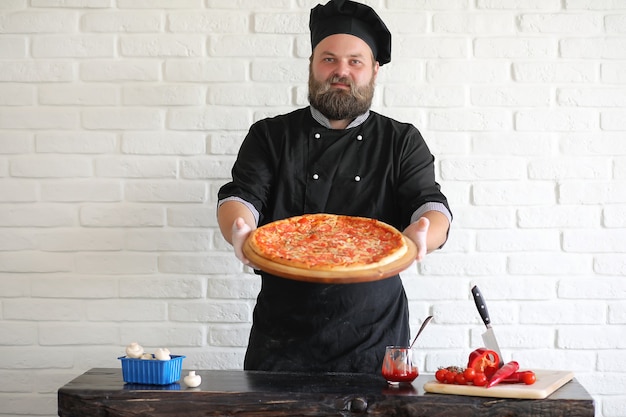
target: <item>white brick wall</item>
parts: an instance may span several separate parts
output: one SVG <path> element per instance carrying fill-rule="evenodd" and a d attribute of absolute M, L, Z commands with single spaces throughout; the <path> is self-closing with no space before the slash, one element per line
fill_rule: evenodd
<path fill-rule="evenodd" d="M 1 0 L 0 5 L 0 416 L 54 416 L 57 388 L 93 366 L 116 367 L 125 345 L 136 339 L 150 349 L 165 346 L 186 355 L 188 368 L 241 368 L 259 279 L 239 264 L 217 230 L 215 216 L 216 190 L 225 181 L 241 141 L 252 121 L 305 105 L 308 58 L 308 12 L 317 0 Z M 394 35 L 393 62 L 381 69 L 374 109 L 419 126 L 436 156 L 438 176 L 454 210 L 455 222 L 447 247 L 404 273 L 414 328 L 430 313 L 437 317 L 420 341 L 422 371 L 433 372 L 439 365 L 462 364 L 470 350 L 481 345 L 482 328 L 468 290 L 478 283 L 486 294 L 506 357 L 532 368 L 571 369 L 595 398 L 598 417 L 626 416 L 626 22 L 626 0 L 368 0 L 387 21 Z"/>

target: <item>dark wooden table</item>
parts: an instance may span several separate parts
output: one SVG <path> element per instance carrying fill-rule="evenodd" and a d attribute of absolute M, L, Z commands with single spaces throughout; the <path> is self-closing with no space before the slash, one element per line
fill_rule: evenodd
<path fill-rule="evenodd" d="M 390 388 L 382 378 L 374 375 L 348 374 L 296 374 L 241 371 L 196 371 L 202 378 L 202 384 L 197 388 L 187 388 L 182 381 L 166 386 L 124 384 L 121 369 L 93 368 L 58 390 L 58 412 L 61 417 L 144 417 L 184 416 L 188 417 L 211 416 L 262 416 L 266 417 L 293 416 L 368 416 L 401 417 L 405 416 L 434 417 L 488 417 L 492 416 L 523 417 L 594 417 L 594 401 L 584 388 L 574 379 L 544 400 L 501 399 L 426 393 L 422 390 L 423 383 L 433 379 L 431 375 L 422 375 L 411 385 L 399 388 Z"/>

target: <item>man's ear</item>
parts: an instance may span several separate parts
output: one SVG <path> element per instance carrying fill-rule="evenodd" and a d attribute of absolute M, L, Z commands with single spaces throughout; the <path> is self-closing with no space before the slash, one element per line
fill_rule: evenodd
<path fill-rule="evenodd" d="M 378 61 L 375 61 L 373 69 L 373 78 L 376 79 L 380 66 Z"/>

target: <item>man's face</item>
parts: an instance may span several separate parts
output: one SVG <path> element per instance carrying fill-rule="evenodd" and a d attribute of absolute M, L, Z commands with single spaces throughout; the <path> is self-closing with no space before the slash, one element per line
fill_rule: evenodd
<path fill-rule="evenodd" d="M 375 81 L 379 66 L 374 60 L 370 47 L 362 40 L 356 36 L 345 34 L 335 34 L 325 38 L 314 49 L 310 64 L 309 83 L 309 103 L 331 120 L 345 120 L 352 119 L 365 112 L 370 108 L 374 92 Z"/>

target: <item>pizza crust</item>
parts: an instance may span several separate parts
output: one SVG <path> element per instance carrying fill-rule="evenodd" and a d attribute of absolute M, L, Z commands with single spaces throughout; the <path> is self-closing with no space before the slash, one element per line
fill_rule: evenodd
<path fill-rule="evenodd" d="M 250 249 L 257 255 L 271 262 L 295 268 L 312 271 L 331 271 L 344 272 L 368 270 L 384 267 L 404 257 L 408 251 L 407 243 L 403 235 L 396 229 L 385 223 L 369 218 L 318 213 L 292 217 L 276 221 L 263 226 L 252 232 L 247 242 Z"/>

